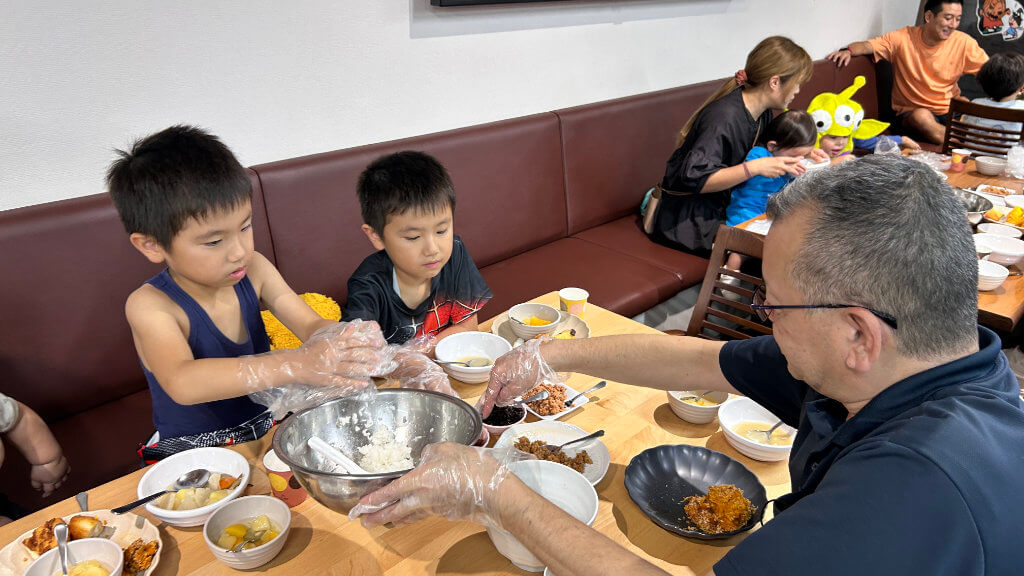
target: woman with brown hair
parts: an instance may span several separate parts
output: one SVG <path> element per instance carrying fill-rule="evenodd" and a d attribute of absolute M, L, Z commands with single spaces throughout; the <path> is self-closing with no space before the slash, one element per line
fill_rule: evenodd
<path fill-rule="evenodd" d="M 788 38 L 776 36 L 764 39 L 748 55 L 745 67 L 724 83 L 690 119 L 680 132 L 676 149 L 668 161 L 652 238 L 668 246 L 704 256 L 709 254 L 718 226 L 724 222 L 732 188 L 757 175 L 773 178 L 786 174 L 798 175 L 805 171 L 798 158 L 780 156 L 760 158 L 745 162 L 745 157 L 772 119 L 774 109 L 785 109 L 812 74 L 812 61 L 807 52 Z M 820 150 L 814 150 L 813 157 L 819 160 L 825 159 Z"/>

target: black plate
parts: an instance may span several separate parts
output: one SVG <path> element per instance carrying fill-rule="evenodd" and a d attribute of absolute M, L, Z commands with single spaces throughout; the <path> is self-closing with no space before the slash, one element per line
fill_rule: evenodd
<path fill-rule="evenodd" d="M 701 539 L 721 539 L 749 530 L 761 520 L 767 503 L 765 488 L 754 474 L 741 463 L 724 454 L 701 447 L 688 445 L 662 445 L 644 451 L 633 458 L 625 471 L 625 485 L 631 498 L 648 517 L 664 529 L 684 536 Z M 683 500 L 690 496 L 706 495 L 708 487 L 716 484 L 731 484 L 741 489 L 756 509 L 750 520 L 738 530 L 716 534 L 710 534 L 685 528 L 689 523 L 685 516 Z"/>

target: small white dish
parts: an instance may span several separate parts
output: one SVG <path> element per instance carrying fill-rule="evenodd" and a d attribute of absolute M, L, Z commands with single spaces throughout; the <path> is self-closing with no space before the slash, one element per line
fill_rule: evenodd
<path fill-rule="evenodd" d="M 975 188 L 975 192 L 999 196 L 1004 198 L 1011 195 L 1019 195 L 1020 192 L 1007 187 L 985 184 L 980 184 Z"/>
<path fill-rule="evenodd" d="M 764 424 L 764 429 L 768 429 L 780 419 L 766 409 L 747 397 L 737 397 L 729 400 L 722 405 L 718 412 L 719 422 L 729 444 L 742 454 L 755 460 L 764 461 L 780 461 L 788 458 L 793 445 L 778 446 L 766 444 L 750 440 L 735 432 L 734 428 L 738 425 L 745 422 L 756 422 Z M 797 431 L 787 425 L 781 425 L 778 430 L 787 433 L 794 439 Z"/>
<path fill-rule="evenodd" d="M 1015 238 L 1021 238 L 1023 233 L 1018 229 L 1012 226 L 1002 224 L 985 222 L 978 224 L 977 228 L 979 232 L 993 234 Z"/>
<path fill-rule="evenodd" d="M 140 479 L 137 489 L 137 497 L 141 498 L 168 488 L 181 475 L 192 470 L 203 468 L 211 472 L 226 474 L 239 478 L 239 483 L 225 498 L 212 504 L 191 510 L 170 510 L 158 507 L 154 502 L 146 503 L 145 508 L 154 517 L 172 526 L 186 527 L 202 525 L 214 511 L 241 495 L 247 486 L 250 474 L 250 466 L 244 456 L 232 450 L 218 447 L 205 447 L 192 449 L 177 453 L 152 465 Z"/>
<path fill-rule="evenodd" d="M 588 396 L 581 396 L 575 400 L 573 405 L 555 414 L 549 415 L 542 415 L 534 411 L 528 404 L 523 404 L 528 412 L 543 420 L 556 420 L 578 409 L 589 402 Z M 579 394 L 579 392 L 564 384 L 560 384 L 565 387 L 566 399 L 567 400 Z"/>
<path fill-rule="evenodd" d="M 1006 266 L 1014 265 L 1024 257 L 1024 240 L 988 233 L 984 233 L 975 235 L 980 237 L 986 245 L 991 248 L 991 252 L 987 257 L 988 260 Z"/>
<path fill-rule="evenodd" d="M 86 538 L 68 542 L 67 555 L 68 568 L 70 573 L 72 565 L 91 560 L 99 562 L 104 568 L 109 570 L 109 576 L 121 576 L 123 569 L 123 551 L 116 543 L 104 538 Z M 43 554 L 31 564 L 25 572 L 23 576 L 50 576 L 61 574 L 61 565 L 57 547 Z"/>
<path fill-rule="evenodd" d="M 979 272 L 978 281 L 978 291 L 990 291 L 996 289 L 1005 281 L 1009 274 L 1008 268 L 985 259 L 978 261 Z"/>
<path fill-rule="evenodd" d="M 1012 207 L 1020 207 L 1024 208 L 1024 195 L 1014 194 L 1002 197 L 1004 201 L 1005 205 Z"/>
<path fill-rule="evenodd" d="M 282 550 L 290 530 L 291 512 L 286 503 L 276 497 L 261 495 L 254 495 L 235 499 L 212 514 L 204 524 L 203 534 L 207 547 L 216 558 L 228 566 L 237 570 L 251 569 L 268 563 Z M 267 543 L 253 548 L 232 552 L 215 544 L 228 526 L 249 520 L 261 515 L 266 515 L 273 525 L 280 529 L 279 534 Z"/>
<path fill-rule="evenodd" d="M 543 304 L 531 302 L 526 302 L 511 307 L 508 312 L 511 322 L 511 328 L 517 337 L 527 340 L 543 334 L 552 334 L 570 315 L 566 312 L 562 312 L 557 308 Z M 547 323 L 542 325 L 529 325 L 525 323 L 531 316 Z"/>
<path fill-rule="evenodd" d="M 509 427 L 495 444 L 494 449 L 512 449 L 518 438 L 524 436 L 532 441 L 541 440 L 548 444 L 559 445 L 584 436 L 589 433 L 579 427 L 568 423 L 556 421 L 538 421 L 540 422 L 522 423 Z M 593 485 L 597 485 L 605 476 L 610 466 L 610 454 L 606 446 L 598 437 L 586 442 L 566 447 L 563 451 L 570 457 L 574 457 L 580 450 L 586 450 L 594 463 L 587 465 L 584 469 L 583 476 Z"/>
<path fill-rule="evenodd" d="M 728 392 L 720 391 L 710 392 L 703 398 L 717 403 L 710 406 L 702 406 L 683 401 L 682 397 L 693 396 L 698 396 L 708 391 L 703 389 L 688 391 L 667 391 L 670 409 L 678 416 L 685 421 L 696 424 L 706 424 L 714 420 L 720 407 L 729 397 Z"/>
<path fill-rule="evenodd" d="M 749 223 L 746 228 L 747 231 L 763 235 L 767 234 L 772 224 L 772 220 L 760 219 Z"/>
<path fill-rule="evenodd" d="M 998 158 L 986 156 L 977 156 L 975 159 L 975 166 L 977 171 L 983 175 L 992 176 L 997 176 L 1002 174 L 1007 165 L 1007 162 L 1005 158 Z"/>
<path fill-rule="evenodd" d="M 461 361 L 468 357 L 478 356 L 488 358 L 492 364 L 486 366 L 474 367 L 450 364 L 445 364 L 441 367 L 452 377 L 464 383 L 471 384 L 478 384 L 488 381 L 494 362 L 500 357 L 511 350 L 512 346 L 503 338 L 489 332 L 469 331 L 454 334 L 444 338 L 435 347 L 434 354 L 437 360 L 445 362 Z"/>

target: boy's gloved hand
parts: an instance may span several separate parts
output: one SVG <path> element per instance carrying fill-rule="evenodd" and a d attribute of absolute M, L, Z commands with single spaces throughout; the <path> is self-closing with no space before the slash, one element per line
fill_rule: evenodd
<path fill-rule="evenodd" d="M 487 418 L 495 404 L 503 406 L 543 382 L 553 384 L 561 383 L 561 378 L 546 362 L 541 353 L 541 344 L 547 339 L 531 339 L 498 359 L 492 368 L 487 389 L 481 397 L 476 406 L 482 417 Z"/>
<path fill-rule="evenodd" d="M 498 487 L 510 473 L 505 466 L 508 462 L 528 458 L 526 454 L 513 450 L 497 453 L 489 449 L 469 447 L 452 443 L 431 444 L 424 448 L 419 465 L 409 473 L 380 489 L 363 497 L 349 513 L 350 521 L 364 514 L 363 525 L 373 526 L 391 522 L 398 524 L 411 523 L 430 515 L 440 515 L 452 520 L 470 520 L 482 524 L 489 523 L 498 527 L 496 509 Z M 495 455 L 504 461 L 499 462 Z"/>

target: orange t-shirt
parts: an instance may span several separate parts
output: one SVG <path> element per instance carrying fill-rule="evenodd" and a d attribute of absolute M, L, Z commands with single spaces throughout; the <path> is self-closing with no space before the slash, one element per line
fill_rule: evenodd
<path fill-rule="evenodd" d="M 922 27 L 908 26 L 867 41 L 874 50 L 875 60 L 884 59 L 893 63 L 894 84 L 892 98 L 892 108 L 900 114 L 916 108 L 926 108 L 938 116 L 948 112 L 950 99 L 960 94 L 956 83 L 963 74 L 975 74 L 988 59 L 987 54 L 971 36 L 959 31 L 954 31 L 949 38 L 935 46 L 928 46 L 922 41 Z"/>

